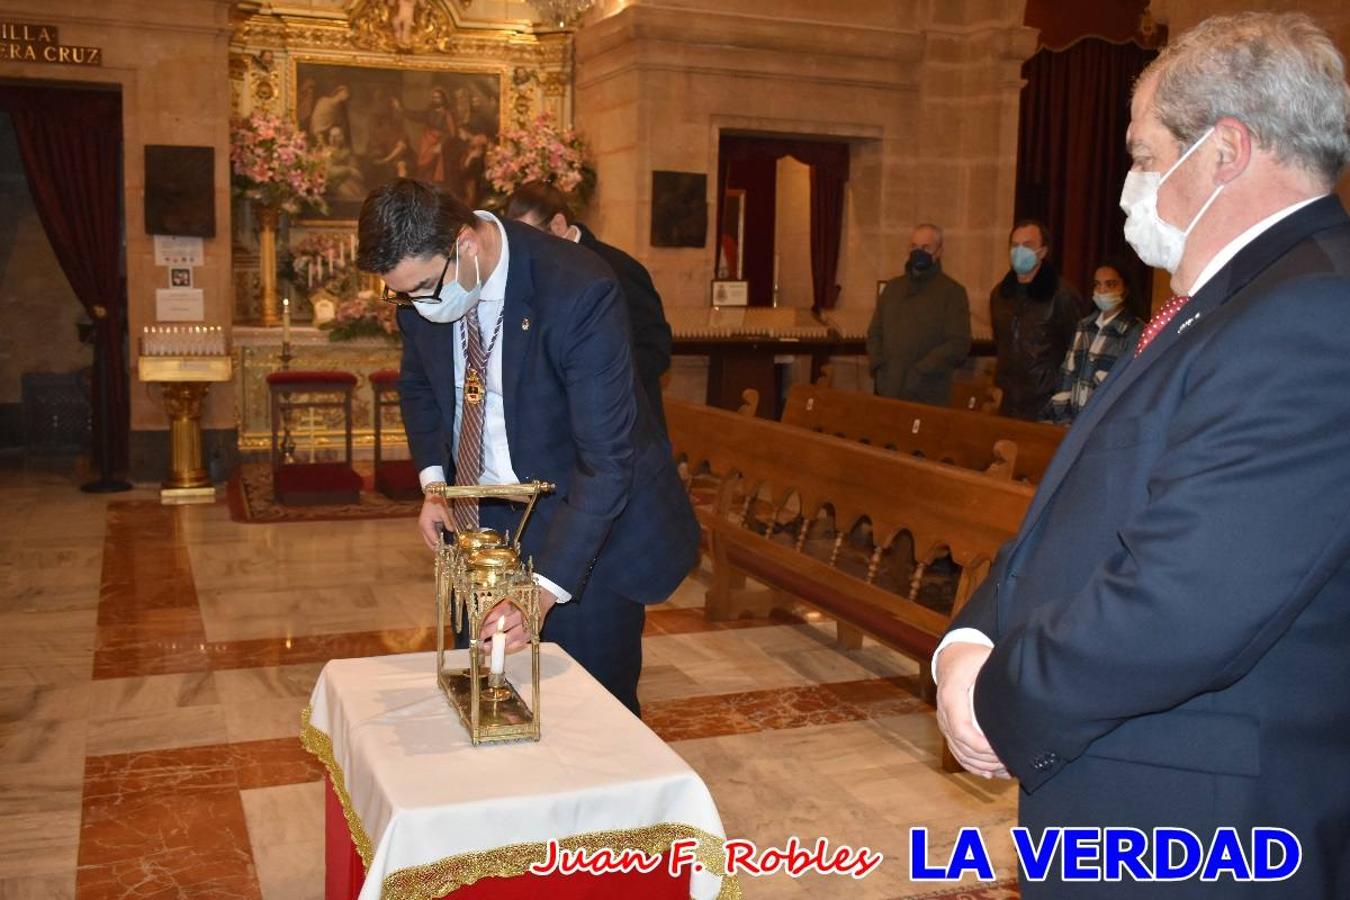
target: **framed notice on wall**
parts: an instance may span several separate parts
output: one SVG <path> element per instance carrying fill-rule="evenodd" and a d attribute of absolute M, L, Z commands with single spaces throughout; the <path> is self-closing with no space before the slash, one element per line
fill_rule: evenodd
<path fill-rule="evenodd" d="M 714 279 L 712 283 L 712 306 L 734 306 L 743 307 L 748 305 L 748 281 L 738 280 Z"/>

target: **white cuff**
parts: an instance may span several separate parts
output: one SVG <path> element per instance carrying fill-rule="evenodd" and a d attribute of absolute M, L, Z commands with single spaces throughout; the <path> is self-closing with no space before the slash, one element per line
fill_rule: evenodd
<path fill-rule="evenodd" d="M 573 596 L 562 589 L 555 583 L 540 574 L 536 572 L 533 576 L 536 584 L 553 594 L 559 604 L 568 602 Z"/>
<path fill-rule="evenodd" d="M 441 482 L 445 481 L 444 470 L 442 466 L 433 465 L 425 468 L 419 472 L 419 483 L 424 490 L 427 484 L 440 481 Z"/>
<path fill-rule="evenodd" d="M 930 662 L 931 675 L 936 685 L 938 678 L 938 658 L 942 652 L 951 643 L 972 643 L 990 648 L 994 647 L 993 641 L 986 635 L 977 629 L 965 627 L 955 629 L 944 636 L 934 652 Z"/>

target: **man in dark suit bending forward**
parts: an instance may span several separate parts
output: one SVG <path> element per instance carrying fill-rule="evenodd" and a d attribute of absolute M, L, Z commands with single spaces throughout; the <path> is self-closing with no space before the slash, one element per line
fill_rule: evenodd
<path fill-rule="evenodd" d="M 404 346 L 399 387 L 405 431 L 422 483 L 493 484 L 538 480 L 556 483 L 556 492 L 541 498 L 523 540 L 523 553 L 533 559 L 546 613 L 542 639 L 556 641 L 636 714 L 645 605 L 665 600 L 693 565 L 697 555 L 698 528 L 665 439 L 637 394 L 626 315 L 612 270 L 591 252 L 487 213 L 471 211 L 456 199 L 424 183 L 402 179 L 374 191 L 360 213 L 358 266 L 385 279 L 387 299 L 395 303 Z M 435 548 L 441 527 L 513 529 L 520 513 L 504 502 L 454 503 L 427 496 L 418 522 L 423 539 Z M 507 614 L 508 649 L 524 645 L 519 613 Z"/>

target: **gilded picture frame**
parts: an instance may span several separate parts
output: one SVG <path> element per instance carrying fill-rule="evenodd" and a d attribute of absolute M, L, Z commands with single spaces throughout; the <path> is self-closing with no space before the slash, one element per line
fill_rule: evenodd
<path fill-rule="evenodd" d="M 486 152 L 497 141 L 508 91 L 506 67 L 423 58 L 400 59 L 394 64 L 384 60 L 297 54 L 291 58 L 288 113 L 301 129 L 330 152 L 329 183 L 325 195 L 329 208 L 326 214 L 307 216 L 300 224 L 333 224 L 354 222 L 365 197 L 372 189 L 396 177 L 413 177 L 437 183 L 473 208 L 482 206 L 492 191 L 483 175 Z"/>

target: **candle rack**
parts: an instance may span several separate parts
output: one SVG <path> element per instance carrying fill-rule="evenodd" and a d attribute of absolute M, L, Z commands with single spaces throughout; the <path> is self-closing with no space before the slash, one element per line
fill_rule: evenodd
<path fill-rule="evenodd" d="M 520 540 L 539 496 L 554 489 L 553 484 L 536 481 L 512 485 L 428 486 L 427 493 L 448 499 L 497 498 L 527 501 L 514 539 L 490 529 L 478 529 L 445 536 L 435 558 L 437 641 L 436 682 L 468 731 L 473 745 L 540 739 L 540 637 L 542 614 L 531 561 L 521 561 Z M 521 612 L 531 654 L 531 698 L 528 704 L 504 673 L 484 672 L 481 635 L 491 610 L 508 601 Z M 445 632 L 448 618 L 455 631 L 469 635 L 469 665 L 464 668 L 446 668 Z"/>

